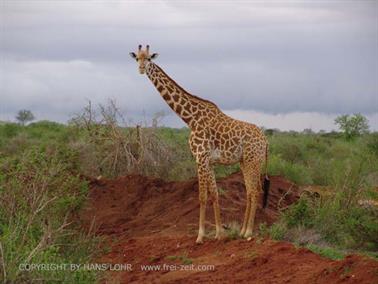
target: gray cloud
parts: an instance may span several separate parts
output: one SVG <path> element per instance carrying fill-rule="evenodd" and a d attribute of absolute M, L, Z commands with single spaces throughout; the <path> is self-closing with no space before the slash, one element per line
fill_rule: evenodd
<path fill-rule="evenodd" d="M 158 64 L 187 90 L 216 102 L 222 109 L 286 114 L 293 112 L 334 114 L 359 112 L 371 115 L 378 112 L 378 48 L 377 1 L 345 1 L 315 2 L 311 1 L 277 2 L 220 1 L 215 6 L 214 2 L 160 1 L 137 2 L 125 1 L 12 1 L 5 0 L 1 12 L 1 38 L 0 53 L 1 59 L 0 116 L 7 117 L 21 108 L 30 108 L 44 117 L 68 117 L 70 113 L 78 111 L 88 98 L 96 102 L 103 102 L 108 98 L 114 98 L 132 115 L 141 116 L 143 111 L 149 114 L 164 109 L 168 109 L 146 78 L 139 75 L 135 64 L 127 55 L 140 43 L 149 43 L 155 51 L 160 53 Z"/>

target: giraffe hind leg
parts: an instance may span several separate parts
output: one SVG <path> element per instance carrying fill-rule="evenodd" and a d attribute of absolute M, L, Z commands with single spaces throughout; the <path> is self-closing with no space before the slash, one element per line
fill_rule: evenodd
<path fill-rule="evenodd" d="M 243 237 L 246 231 L 248 218 L 250 214 L 250 210 L 251 206 L 250 201 L 249 203 L 250 198 L 249 194 L 247 194 L 246 203 L 246 207 L 243 222 L 242 227 L 240 232 L 240 236 Z"/>
<path fill-rule="evenodd" d="M 244 236 L 247 226 L 247 221 L 249 216 L 250 208 L 249 196 L 247 192 L 246 197 L 247 195 L 246 202 L 246 207 L 244 215 L 244 217 L 240 233 L 241 238 L 243 236 Z M 241 162 L 240 165 L 243 175 L 245 175 L 244 164 L 245 163 Z M 246 188 L 247 190 L 247 187 Z"/>
<path fill-rule="evenodd" d="M 257 204 L 258 189 L 260 174 L 260 164 L 255 162 L 250 162 L 244 163 L 244 167 L 242 168 L 244 177 L 247 194 L 246 200 L 248 212 L 246 211 L 245 215 L 242 229 L 241 234 L 244 238 L 249 238 L 252 234 L 254 223 L 255 215 Z"/>

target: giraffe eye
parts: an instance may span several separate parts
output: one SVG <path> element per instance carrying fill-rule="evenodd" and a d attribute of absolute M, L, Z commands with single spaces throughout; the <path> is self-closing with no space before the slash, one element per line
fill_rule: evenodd
<path fill-rule="evenodd" d="M 147 61 L 151 61 L 151 58 L 147 58 Z"/>

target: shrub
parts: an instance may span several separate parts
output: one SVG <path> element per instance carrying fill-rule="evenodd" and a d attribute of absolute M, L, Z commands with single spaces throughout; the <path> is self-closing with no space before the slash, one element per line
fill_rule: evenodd
<path fill-rule="evenodd" d="M 22 128 L 19 124 L 13 123 L 6 123 L 0 125 L 0 137 L 5 138 L 11 138 L 17 135 L 22 129 Z"/>
<path fill-rule="evenodd" d="M 357 248 L 375 251 L 378 247 L 378 243 L 376 237 L 378 234 L 378 209 L 373 206 L 362 206 L 360 201 L 367 200 L 370 195 L 368 179 L 366 177 L 370 174 L 372 161 L 360 151 L 356 150 L 358 156 L 342 161 L 333 161 L 330 170 L 330 174 L 333 190 L 320 201 L 312 201 L 305 197 L 301 197 L 298 202 L 287 209 L 283 214 L 277 225 L 273 225 L 271 229 L 274 235 L 276 229 L 283 224 L 287 226 L 289 230 L 296 228 L 302 231 L 309 229 L 313 229 L 316 233 L 320 233 L 322 239 L 342 248 Z"/>
<path fill-rule="evenodd" d="M 344 115 L 338 116 L 335 120 L 335 122 L 343 132 L 346 139 L 351 139 L 357 136 L 367 133 L 369 129 L 368 121 L 367 118 L 362 115 L 358 113 L 357 114 L 351 115 Z"/>
<path fill-rule="evenodd" d="M 286 225 L 282 222 L 277 222 L 270 227 L 268 231 L 269 231 L 269 235 L 270 235 L 272 239 L 277 240 L 282 240 L 284 239 L 288 229 Z"/>
<path fill-rule="evenodd" d="M 19 269 L 19 264 L 44 263 L 82 263 L 87 261 L 90 255 L 90 250 L 94 244 L 92 239 L 82 235 L 75 227 L 71 217 L 80 207 L 87 193 L 87 184 L 72 173 L 78 168 L 75 162 L 75 153 L 66 148 L 58 148 L 52 146 L 32 148 L 16 158 L 1 159 L 0 184 L 0 198 L 2 206 L 0 210 L 0 238 L 2 266 L 6 269 L 0 277 L 7 277 L 2 281 L 19 282 L 32 282 L 36 279 L 47 282 L 51 279 L 74 283 L 78 281 L 91 283 L 94 279 L 93 272 L 79 271 L 67 273 L 63 270 L 37 270 L 23 271 Z"/>
<path fill-rule="evenodd" d="M 268 166 L 268 171 L 270 175 L 280 175 L 300 185 L 307 184 L 311 184 L 312 182 L 309 170 L 304 165 L 291 163 L 284 160 L 278 155 L 270 155 Z"/>
<path fill-rule="evenodd" d="M 311 227 L 313 221 L 312 216 L 313 218 L 313 213 L 312 211 L 313 209 L 309 203 L 308 199 L 301 197 L 298 202 L 291 206 L 289 208 L 284 214 L 284 219 L 289 228 L 292 227 L 296 226 Z"/>
<path fill-rule="evenodd" d="M 370 135 L 366 136 L 366 145 L 370 153 L 371 153 L 376 156 L 378 156 L 378 133 L 376 132 Z"/>

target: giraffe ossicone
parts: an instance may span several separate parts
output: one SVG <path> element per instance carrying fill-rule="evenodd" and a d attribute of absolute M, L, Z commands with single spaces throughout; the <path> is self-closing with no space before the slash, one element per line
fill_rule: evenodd
<path fill-rule="evenodd" d="M 215 164 L 234 164 L 239 162 L 244 177 L 247 195 L 245 213 L 240 235 L 245 238 L 249 238 L 252 234 L 258 197 L 262 187 L 260 178 L 262 164 L 265 163 L 264 201 L 267 197 L 269 185 L 266 170 L 268 150 L 268 142 L 262 130 L 253 124 L 231 118 L 225 114 L 212 102 L 193 95 L 187 92 L 165 73 L 159 66 L 151 61 L 157 57 L 156 53 L 151 54 L 148 44 L 144 50 L 140 44 L 137 53 L 131 52 L 130 56 L 137 61 L 140 73 L 146 74 L 168 105 L 188 126 L 191 130 L 189 141 L 190 149 L 196 160 L 198 173 L 200 213 L 197 243 L 202 243 L 205 235 L 205 223 L 206 205 L 208 196 L 212 202 L 215 216 L 216 233 L 215 237 L 220 240 L 223 235 L 223 229 L 221 221 L 218 193 L 213 166 Z"/>

